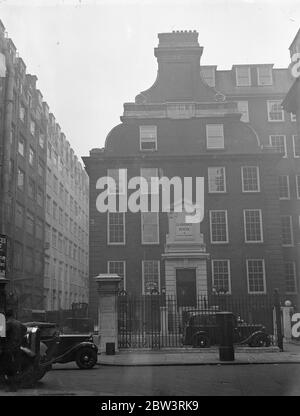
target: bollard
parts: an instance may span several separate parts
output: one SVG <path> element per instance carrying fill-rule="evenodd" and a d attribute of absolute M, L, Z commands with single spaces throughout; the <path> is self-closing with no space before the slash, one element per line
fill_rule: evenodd
<path fill-rule="evenodd" d="M 219 357 L 220 361 L 234 361 L 234 348 L 233 344 L 234 340 L 234 315 L 230 312 L 217 312 L 216 315 L 217 324 L 219 329 Z"/>

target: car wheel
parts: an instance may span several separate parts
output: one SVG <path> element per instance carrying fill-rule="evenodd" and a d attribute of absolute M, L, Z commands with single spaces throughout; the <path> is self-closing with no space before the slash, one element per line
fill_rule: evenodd
<path fill-rule="evenodd" d="M 251 342 L 251 347 L 269 347 L 270 345 L 270 341 L 267 336 L 264 335 L 260 335 L 255 337 L 254 338 Z"/>
<path fill-rule="evenodd" d="M 210 347 L 209 346 L 210 344 L 208 336 L 199 334 L 196 334 L 193 338 L 193 344 L 192 342 L 193 347 L 204 348 Z"/>
<path fill-rule="evenodd" d="M 88 347 L 83 347 L 85 348 L 82 348 L 77 352 L 75 360 L 77 365 L 80 369 L 91 369 L 97 362 L 97 352 L 94 350 Z"/>

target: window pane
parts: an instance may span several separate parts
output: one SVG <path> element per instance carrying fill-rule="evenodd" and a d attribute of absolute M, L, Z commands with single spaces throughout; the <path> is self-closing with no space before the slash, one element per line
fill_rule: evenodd
<path fill-rule="evenodd" d="M 283 110 L 281 106 L 281 101 L 279 100 L 275 100 L 273 101 L 268 101 L 268 120 L 271 121 L 283 121 L 284 119 L 284 114 Z"/>
<path fill-rule="evenodd" d="M 300 140 L 298 135 L 293 135 L 293 143 L 294 157 L 300 157 Z"/>
<path fill-rule="evenodd" d="M 226 292 L 224 293 L 229 293 L 230 291 L 230 280 L 229 282 L 230 277 L 229 272 L 229 260 L 213 260 L 212 262 L 213 276 L 213 287 L 219 291 Z"/>
<path fill-rule="evenodd" d="M 244 210 L 245 232 L 245 241 L 248 242 L 262 242 L 262 233 L 261 214 L 260 210 Z"/>
<path fill-rule="evenodd" d="M 239 101 L 237 102 L 238 108 L 238 110 L 241 114 L 242 112 L 241 121 L 245 122 L 249 122 L 249 114 L 248 105 L 248 101 Z"/>
<path fill-rule="evenodd" d="M 224 192 L 226 191 L 225 172 L 225 168 L 223 167 L 209 167 L 208 170 L 208 184 L 209 192 Z"/>
<path fill-rule="evenodd" d="M 272 68 L 268 66 L 261 66 L 257 68 L 258 78 L 258 85 L 272 85 Z"/>
<path fill-rule="evenodd" d="M 283 153 L 284 156 L 286 156 L 286 149 L 285 136 L 283 135 L 271 135 L 270 138 L 270 143 L 274 150 L 279 153 Z"/>
<path fill-rule="evenodd" d="M 296 280 L 296 276 L 295 263 L 293 262 L 285 262 L 284 267 L 285 272 L 285 276 L 286 292 L 291 293 L 296 293 L 297 291 Z"/>
<path fill-rule="evenodd" d="M 264 277 L 264 261 L 262 260 L 247 260 L 248 285 L 250 293 L 254 292 L 265 292 Z"/>
<path fill-rule="evenodd" d="M 279 175 L 279 195 L 280 199 L 288 199 L 290 198 L 289 187 L 289 176 L 285 175 L 281 175 L 280 177 Z"/>
<path fill-rule="evenodd" d="M 291 216 L 281 216 L 281 224 L 282 240 L 282 244 L 285 245 L 293 245 L 293 241 L 292 224 L 292 220 Z"/>
<path fill-rule="evenodd" d="M 159 291 L 159 266 L 160 262 L 156 260 L 146 260 L 148 261 L 143 261 L 143 268 L 144 290 L 144 294 L 148 295 L 152 293 L 154 291 Z"/>
<path fill-rule="evenodd" d="M 223 149 L 224 147 L 224 136 L 223 125 L 221 124 L 207 124 L 206 127 L 207 147 L 207 148 L 214 149 Z"/>
<path fill-rule="evenodd" d="M 125 241 L 125 234 L 124 230 L 125 226 L 124 221 L 124 214 L 122 213 L 108 213 L 109 228 L 108 231 L 109 235 L 108 236 L 108 242 L 111 243 L 124 243 Z"/>
<path fill-rule="evenodd" d="M 226 242 L 228 241 L 227 232 L 227 218 L 226 211 L 210 211 L 211 238 L 211 242 Z"/>
<path fill-rule="evenodd" d="M 259 172 L 258 167 L 254 166 L 246 166 L 242 168 L 243 189 L 243 192 L 258 192 L 259 190 Z"/>
<path fill-rule="evenodd" d="M 250 68 L 246 66 L 247 67 L 236 67 L 236 85 L 239 86 L 250 86 L 251 84 L 250 72 Z"/>

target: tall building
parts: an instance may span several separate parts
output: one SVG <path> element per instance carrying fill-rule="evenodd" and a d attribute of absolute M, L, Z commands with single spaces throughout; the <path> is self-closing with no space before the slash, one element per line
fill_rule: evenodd
<path fill-rule="evenodd" d="M 47 309 L 69 309 L 72 303 L 88 301 L 88 190 L 88 178 L 70 145 L 55 119 L 54 115 L 50 112 L 49 116 L 47 150 L 46 195 L 46 214 L 45 223 L 46 227 L 45 274 L 44 283 Z"/>
<path fill-rule="evenodd" d="M 153 86 L 137 95 L 134 103 L 125 103 L 121 123 L 112 129 L 108 135 L 103 149 L 92 149 L 89 157 L 83 158 L 90 180 L 90 307 L 96 314 L 96 291 L 93 276 L 106 272 L 117 273 L 124 278 L 124 288 L 129 293 L 148 294 L 154 289 L 175 296 L 181 306 L 192 305 L 196 294 L 221 291 L 233 296 L 259 294 L 268 295 L 278 288 L 283 296 L 296 302 L 300 267 L 297 246 L 299 240 L 298 215 L 300 193 L 298 183 L 299 148 L 294 119 L 282 109 L 280 104 L 292 81 L 287 69 L 274 69 L 272 65 L 234 65 L 230 71 L 218 71 L 216 66 L 199 66 L 203 48 L 199 45 L 197 31 L 177 31 L 159 34 L 159 46 L 154 50 L 158 63 L 158 76 Z M 102 190 L 99 179 L 106 176 L 114 178 L 117 183 L 116 193 L 123 202 L 133 192 L 127 189 L 127 182 L 135 176 L 145 178 L 148 184 L 151 178 L 204 178 L 204 217 L 200 225 L 187 223 L 181 215 L 163 212 L 113 212 L 99 213 Z M 115 193 L 112 187 L 107 195 Z"/>
<path fill-rule="evenodd" d="M 18 55 L 17 50 L 11 39 L 6 36 L 5 28 L 0 21 L 0 176 L 1 180 L 0 195 L 0 232 L 8 237 L 8 255 L 6 275 L 9 281 L 7 291 L 17 298 L 20 315 L 35 310 L 66 308 L 73 302 L 87 301 L 88 251 L 88 179 L 77 158 L 55 120 L 36 85 L 37 77 L 26 73 L 26 65 Z M 53 204 L 50 212 L 47 204 L 50 197 Z M 57 205 L 57 213 L 53 212 L 54 200 Z M 69 218 L 73 221 L 71 229 Z M 49 233 L 54 237 L 50 241 Z"/>

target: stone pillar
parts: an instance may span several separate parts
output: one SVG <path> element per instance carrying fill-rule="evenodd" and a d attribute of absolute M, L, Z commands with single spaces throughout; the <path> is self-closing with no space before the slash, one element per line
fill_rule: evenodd
<path fill-rule="evenodd" d="M 281 307 L 281 308 L 283 320 L 283 333 L 285 341 L 290 341 L 292 337 L 292 326 L 291 317 L 293 313 L 293 307 L 289 306 L 288 306 Z"/>
<path fill-rule="evenodd" d="M 96 277 L 98 297 L 98 317 L 99 339 L 99 344 L 98 346 L 101 353 L 106 352 L 106 343 L 114 343 L 116 352 L 118 349 L 118 326 L 117 303 L 117 294 L 119 290 L 119 285 L 123 278 L 115 274 L 101 274 Z"/>

